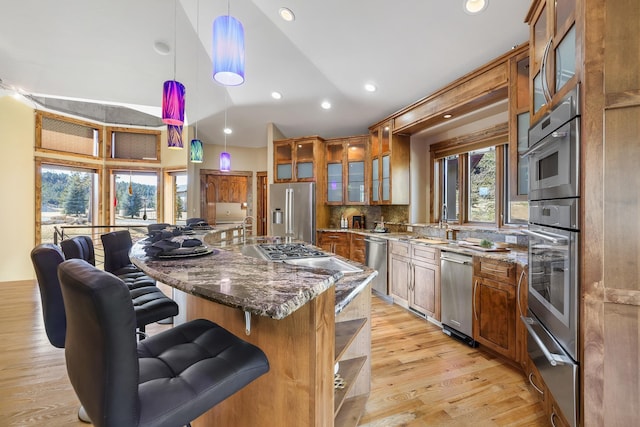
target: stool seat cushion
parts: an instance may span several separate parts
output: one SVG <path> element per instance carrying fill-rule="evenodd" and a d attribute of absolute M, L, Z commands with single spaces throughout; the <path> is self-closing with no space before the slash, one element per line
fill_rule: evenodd
<path fill-rule="evenodd" d="M 178 315 L 179 309 L 177 303 L 163 293 L 160 289 L 155 286 L 146 286 L 138 288 L 131 289 L 130 293 L 135 311 L 137 328 L 144 328 L 147 324 Z"/>
<path fill-rule="evenodd" d="M 161 334 L 145 339 L 138 344 L 139 370 L 139 393 L 141 405 L 140 425 L 171 425 L 173 414 L 179 409 L 181 413 L 190 412 L 196 417 L 242 388 L 249 383 L 269 370 L 268 362 L 261 350 L 249 343 L 245 342 L 213 322 L 203 319 L 199 319 L 175 327 Z"/>

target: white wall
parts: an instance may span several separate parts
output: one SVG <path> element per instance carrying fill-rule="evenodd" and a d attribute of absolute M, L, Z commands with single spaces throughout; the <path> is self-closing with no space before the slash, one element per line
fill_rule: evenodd
<path fill-rule="evenodd" d="M 35 275 L 29 256 L 35 242 L 35 195 L 34 146 L 35 124 L 33 109 L 9 96 L 3 96 L 0 92 L 0 195 L 4 208 L 0 210 L 0 225 L 2 229 L 2 243 L 0 247 L 0 282 L 33 279 Z"/>

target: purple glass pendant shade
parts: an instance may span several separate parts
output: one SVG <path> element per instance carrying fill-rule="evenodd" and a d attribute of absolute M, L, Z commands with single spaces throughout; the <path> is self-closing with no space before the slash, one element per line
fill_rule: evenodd
<path fill-rule="evenodd" d="M 180 126 L 184 124 L 185 101 L 185 88 L 183 84 L 174 80 L 164 81 L 162 104 L 162 119 L 165 124 L 176 126 Z"/>
<path fill-rule="evenodd" d="M 168 149 L 183 149 L 182 132 L 183 127 L 181 126 L 167 125 L 168 145 Z"/>
<path fill-rule="evenodd" d="M 215 19 L 213 25 L 213 78 L 219 83 L 226 86 L 236 86 L 244 83 L 245 56 L 244 37 L 244 32 L 242 24 L 236 19 L 228 15 L 223 15 Z"/>
<path fill-rule="evenodd" d="M 231 157 L 229 153 L 227 152 L 221 152 L 220 155 L 220 171 L 230 171 L 231 169 Z"/>
<path fill-rule="evenodd" d="M 201 140 L 197 139 L 193 139 L 190 143 L 190 159 L 192 163 L 203 163 L 203 144 Z"/>

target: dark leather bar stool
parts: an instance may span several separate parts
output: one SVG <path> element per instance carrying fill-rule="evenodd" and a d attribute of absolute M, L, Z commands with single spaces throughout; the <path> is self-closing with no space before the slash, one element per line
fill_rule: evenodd
<path fill-rule="evenodd" d="M 187 322 L 135 344 L 135 315 L 126 285 L 112 274 L 99 270 L 82 260 L 73 259 L 63 262 L 58 270 L 67 316 L 67 335 L 65 353 L 69 378 L 79 398 L 96 427 L 133 427 L 140 426 L 175 427 L 187 424 L 217 404 L 241 389 L 269 370 L 268 360 L 260 349 L 244 341 L 212 322 L 202 319 Z M 238 408 L 238 410 L 250 410 L 256 408 Z"/>
<path fill-rule="evenodd" d="M 137 267 L 131 263 L 129 256 L 129 252 L 133 244 L 129 230 L 120 230 L 101 235 L 104 253 L 104 270 L 117 276 L 125 282 L 129 288 L 136 288 L 146 286 L 155 286 L 155 280 L 145 274 Z"/>
<path fill-rule="evenodd" d="M 186 226 L 201 225 L 208 225 L 206 219 L 202 218 L 187 218 L 185 224 L 186 222 Z"/>
<path fill-rule="evenodd" d="M 154 281 L 154 285 L 130 288 L 130 294 L 134 307 L 136 315 L 136 324 L 139 331 L 144 333 L 146 325 L 176 316 L 179 311 L 177 303 L 163 293 L 160 289 L 156 287 Z M 92 239 L 88 236 L 76 236 L 70 239 L 62 240 L 61 246 L 66 259 L 82 259 L 95 266 L 95 253 Z"/>

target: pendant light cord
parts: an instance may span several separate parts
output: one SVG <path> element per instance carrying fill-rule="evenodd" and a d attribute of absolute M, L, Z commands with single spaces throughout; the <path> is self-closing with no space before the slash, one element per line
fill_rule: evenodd
<path fill-rule="evenodd" d="M 176 66 L 177 58 L 176 60 L 177 52 L 177 0 L 174 0 L 174 62 L 174 68 L 173 72 L 174 80 L 176 79 Z"/>
<path fill-rule="evenodd" d="M 225 108 L 224 123 L 224 127 L 223 131 L 224 135 L 224 139 L 225 153 L 227 149 L 227 120 L 228 100 L 228 94 L 226 90 L 225 91 Z"/>
<path fill-rule="evenodd" d="M 199 94 L 198 88 L 199 72 L 199 49 L 196 49 L 196 83 L 195 81 L 196 93 L 195 106 L 194 110 L 197 116 L 198 104 L 197 98 L 198 100 L 197 94 Z M 196 26 L 196 30 L 198 45 L 198 47 L 200 43 L 199 34 L 199 0 L 197 0 Z M 195 122 L 195 139 L 198 139 L 198 119 Z"/>

